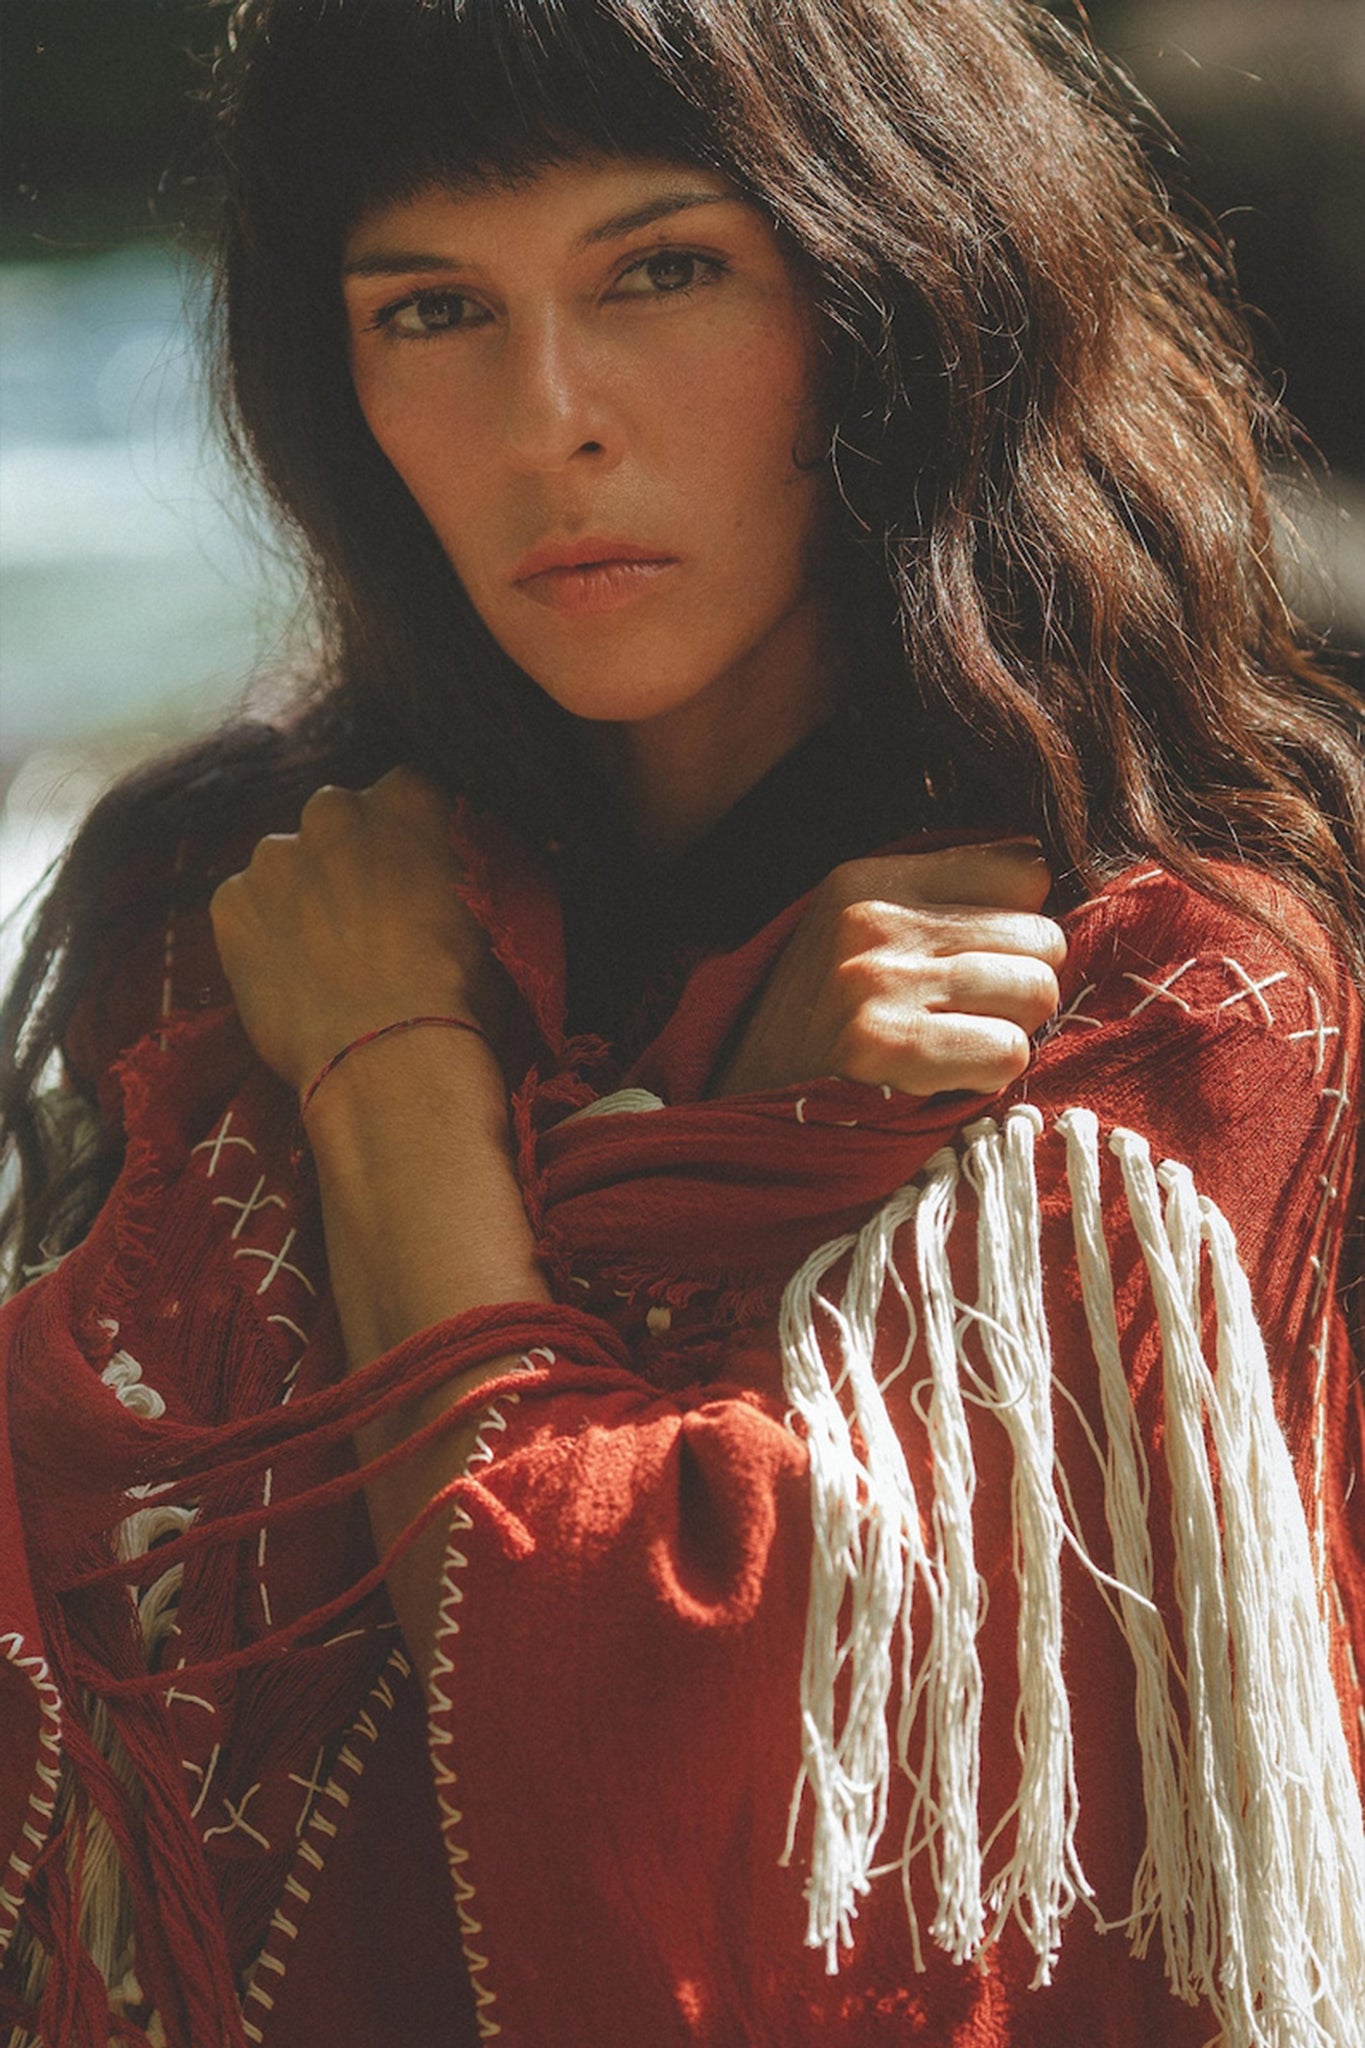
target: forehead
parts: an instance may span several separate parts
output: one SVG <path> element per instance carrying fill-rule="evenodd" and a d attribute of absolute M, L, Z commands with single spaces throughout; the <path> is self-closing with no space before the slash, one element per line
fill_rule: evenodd
<path fill-rule="evenodd" d="M 349 267 L 380 245 L 424 246 L 434 236 L 464 235 L 573 241 L 605 240 L 671 214 L 744 200 L 744 195 L 725 176 L 711 169 L 670 159 L 577 157 L 517 178 L 468 178 L 456 183 L 433 181 L 409 195 L 372 204 L 362 212 L 345 240 L 344 260 Z"/>

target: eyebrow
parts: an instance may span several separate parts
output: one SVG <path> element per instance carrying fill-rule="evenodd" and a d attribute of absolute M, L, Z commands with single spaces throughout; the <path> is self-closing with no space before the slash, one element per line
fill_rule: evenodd
<path fill-rule="evenodd" d="M 586 247 L 622 237 L 678 212 L 708 205 L 742 203 L 737 195 L 704 191 L 672 191 L 662 193 L 638 206 L 610 217 L 585 233 L 580 239 L 579 246 Z"/>
<path fill-rule="evenodd" d="M 584 249 L 634 233 L 676 213 L 709 205 L 744 203 L 737 194 L 677 190 L 660 193 L 642 204 L 612 215 L 580 235 L 577 247 Z M 415 273 L 434 273 L 467 267 L 455 256 L 401 249 L 379 249 L 365 253 L 342 265 L 342 277 L 378 277 Z"/>

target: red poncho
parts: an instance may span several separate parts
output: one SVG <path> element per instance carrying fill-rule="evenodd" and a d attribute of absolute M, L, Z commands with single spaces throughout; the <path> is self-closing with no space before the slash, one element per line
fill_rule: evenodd
<path fill-rule="evenodd" d="M 169 1014 L 107 1070 L 102 1100 L 128 1131 L 124 1172 L 86 1240 L 4 1310 L 7 1422 L 0 1476 L 0 1933 L 12 1941 L 0 2013 L 53 2047 L 442 2047 L 495 2037 L 515 2048 L 929 2042 L 936 2048 L 1198 2048 L 1216 2033 L 1235 2048 L 1343 2048 L 1365 2041 L 1365 1852 L 1358 1793 L 1365 1642 L 1365 1411 L 1334 1293 L 1336 1250 L 1353 1168 L 1360 1017 L 1345 971 L 1294 899 L 1258 882 L 1311 960 L 1159 871 L 1129 873 L 1071 916 L 1062 1008 L 1021 1084 L 992 1101 L 917 1100 L 830 1080 L 755 1098 L 704 1100 L 715 1059 L 797 914 L 696 971 L 668 1027 L 603 1102 L 589 1044 L 565 1042 L 558 910 L 530 862 L 487 832 L 465 839 L 473 903 L 524 996 L 528 1076 L 516 1099 L 525 1193 L 559 1305 L 491 1308 L 424 1331 L 348 1378 L 326 1280 L 318 1205 L 289 1095 L 256 1063 L 229 1010 Z M 349 1441 L 357 1423 L 472 1364 L 510 1352 L 522 1368 L 462 1406 L 485 1417 L 471 1468 L 433 1507 L 450 1528 L 436 1675 L 423 1703 L 381 1586 Z M 125 1044 L 140 982 L 131 967 L 85 1036 L 87 1066 Z M 181 932 L 175 973 L 205 941 Z"/>

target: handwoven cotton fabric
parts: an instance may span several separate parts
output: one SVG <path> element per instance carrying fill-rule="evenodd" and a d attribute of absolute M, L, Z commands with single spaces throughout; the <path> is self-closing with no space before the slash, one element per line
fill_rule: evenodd
<path fill-rule="evenodd" d="M 1359 1802 L 1365 1626 L 1365 1412 L 1336 1295 L 1336 1251 L 1353 1173 L 1360 1014 L 1344 968 L 1288 892 L 1255 880 L 1270 929 L 1153 868 L 1125 874 L 1069 917 L 1062 1006 L 1020 1084 L 995 1099 L 913 1099 L 837 1080 L 719 1102 L 705 1096 L 718 1059 L 800 910 L 696 970 L 662 1032 L 624 1074 L 595 1042 L 565 1039 L 563 944 L 551 883 L 505 833 L 461 821 L 470 900 L 521 994 L 515 1114 L 525 1195 L 557 1301 L 491 1308 L 433 1327 L 346 1378 L 311 1177 L 290 1095 L 257 1064 L 229 1009 L 136 1017 L 131 964 L 70 1048 L 128 1131 L 123 1175 L 87 1238 L 4 1310 L 8 1459 L 0 1473 L 0 1712 L 4 2006 L 21 2042 L 363 2048 L 382 2043 L 878 2043 L 1342 2046 L 1365 2039 L 1365 1856 Z M 515 1368 L 451 1412 L 481 1419 L 471 1467 L 428 1510 L 449 1529 L 436 1671 L 423 1701 L 381 1587 L 350 1442 L 356 1424 L 478 1362 L 508 1355 Z"/>

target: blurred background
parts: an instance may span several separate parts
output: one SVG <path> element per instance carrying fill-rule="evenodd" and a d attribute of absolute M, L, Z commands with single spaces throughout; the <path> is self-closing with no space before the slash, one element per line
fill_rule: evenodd
<path fill-rule="evenodd" d="M 222 0 L 0 0 L 0 851 L 0 984 L 7 974 L 22 917 L 14 915 L 98 790 L 140 756 L 213 721 L 242 699 L 252 676 L 278 672 L 308 632 L 289 568 L 214 446 L 209 395 L 194 351 L 206 286 L 176 231 L 194 209 L 202 90 L 226 9 Z M 1161 147 L 1162 175 L 1216 218 L 1230 242 L 1265 360 L 1282 374 L 1287 401 L 1320 461 L 1317 488 L 1292 491 L 1291 516 L 1309 535 L 1314 563 L 1295 596 L 1338 647 L 1365 647 L 1365 6 L 1359 0 L 1089 0 L 1092 36 L 1126 67 L 1181 144 Z"/>

